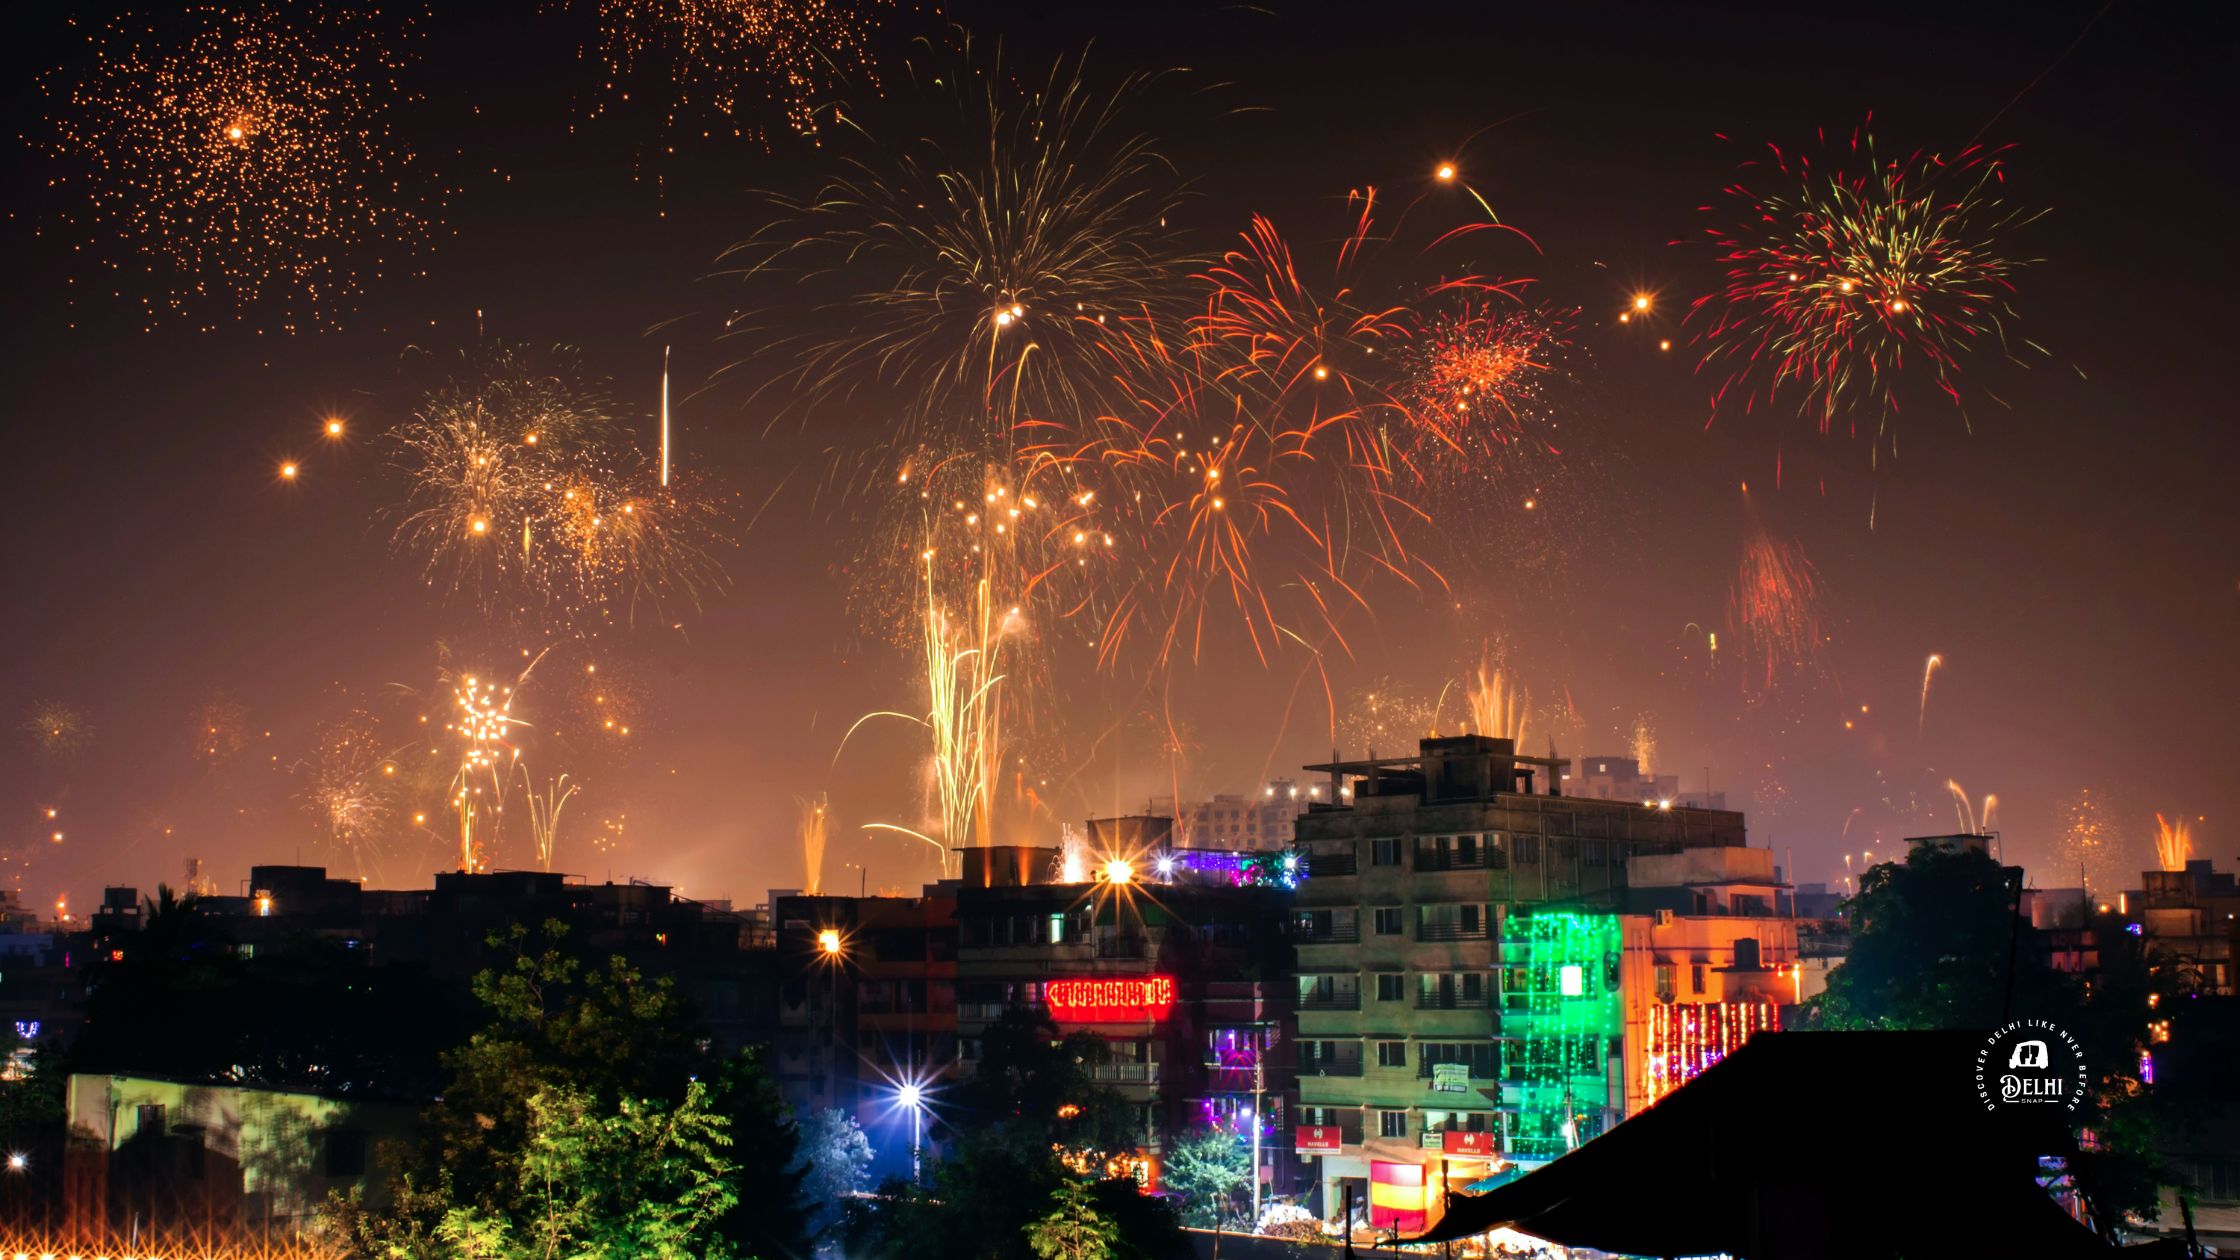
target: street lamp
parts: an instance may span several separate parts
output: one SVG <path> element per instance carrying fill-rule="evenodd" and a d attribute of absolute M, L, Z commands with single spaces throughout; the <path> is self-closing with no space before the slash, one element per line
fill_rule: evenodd
<path fill-rule="evenodd" d="M 922 1125 L 927 1106 L 924 1087 L 916 1082 L 905 1082 L 896 1088 L 895 1104 L 909 1111 L 911 1120 L 911 1161 L 912 1183 L 914 1187 L 921 1184 Z"/>

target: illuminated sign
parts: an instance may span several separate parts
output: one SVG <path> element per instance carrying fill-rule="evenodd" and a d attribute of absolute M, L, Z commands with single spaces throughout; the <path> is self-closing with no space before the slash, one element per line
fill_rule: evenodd
<path fill-rule="evenodd" d="M 1163 1019 L 1175 1002 L 1175 983 L 1172 977 L 1156 975 L 1124 978 L 1053 980 L 1045 985 L 1045 999 L 1054 1019 L 1075 1022 L 1112 1022 Z"/>
<path fill-rule="evenodd" d="M 1300 1152 L 1341 1152 L 1344 1144 L 1342 1127 L 1333 1125 L 1301 1125 L 1296 1128 L 1296 1150 Z"/>
<path fill-rule="evenodd" d="M 1445 1154 L 1490 1158 L 1495 1155 L 1494 1142 L 1495 1135 L 1490 1132 L 1455 1131 L 1450 1130 L 1442 1133 L 1442 1149 Z"/>

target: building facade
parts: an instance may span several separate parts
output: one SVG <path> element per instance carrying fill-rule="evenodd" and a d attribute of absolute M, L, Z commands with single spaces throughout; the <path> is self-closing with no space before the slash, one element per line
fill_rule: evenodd
<path fill-rule="evenodd" d="M 1297 820 L 1297 839 L 1309 871 L 1297 894 L 1300 1113 L 1295 1126 L 1295 1153 L 1313 1172 L 1324 1216 L 1336 1216 L 1349 1188 L 1376 1227 L 1409 1231 L 1435 1212 L 1444 1192 L 1552 1158 L 1614 1124 L 1625 1112 L 1623 960 L 1628 859 L 1745 844 L 1740 814 L 1563 795 L 1562 760 L 1520 756 L 1508 740 L 1465 736 L 1421 741 L 1417 755 L 1308 767 L 1331 776 L 1322 803 Z"/>

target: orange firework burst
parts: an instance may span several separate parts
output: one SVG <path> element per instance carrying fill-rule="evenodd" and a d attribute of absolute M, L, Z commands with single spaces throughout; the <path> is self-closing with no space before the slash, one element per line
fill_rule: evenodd
<path fill-rule="evenodd" d="M 159 21 L 114 18 L 91 34 L 92 55 L 82 74 L 51 73 L 45 87 L 58 108 L 46 149 L 69 168 L 54 182 L 83 198 L 67 216 L 120 294 L 145 284 L 139 302 L 151 321 L 167 312 L 213 326 L 223 314 L 244 321 L 271 314 L 282 331 L 329 324 L 398 258 L 428 245 L 446 192 L 390 131 L 391 115 L 414 98 L 400 79 L 410 60 L 370 12 L 345 3 L 314 6 L 191 7 Z"/>
<path fill-rule="evenodd" d="M 711 552 L 723 540 L 721 507 L 689 474 L 676 474 L 663 486 L 657 468 L 609 413 L 606 397 L 581 379 L 570 355 L 547 367 L 516 351 L 500 348 L 475 375 L 432 392 L 416 416 L 389 435 L 408 483 L 395 534 L 397 547 L 420 558 L 430 585 L 474 597 L 486 611 L 518 610 L 573 631 L 628 618 L 640 601 L 693 603 L 724 580 Z"/>
<path fill-rule="evenodd" d="M 1785 679 L 1817 672 L 1824 635 L 1818 573 L 1797 542 L 1772 538 L 1753 516 L 1729 598 L 1729 624 L 1743 668 L 1746 687 L 1769 693 Z"/>
<path fill-rule="evenodd" d="M 1406 357 L 1410 375 L 1401 390 L 1409 425 L 1400 456 L 1417 479 L 1429 482 L 1460 476 L 1497 476 L 1520 465 L 1532 470 L 1561 455 L 1545 393 L 1550 378 L 1561 373 L 1561 356 L 1569 344 L 1570 314 L 1543 308 L 1500 308 L 1480 301 L 1426 319 Z"/>
<path fill-rule="evenodd" d="M 189 738 L 191 749 L 196 760 L 213 767 L 224 764 L 245 747 L 247 736 L 247 711 L 240 701 L 221 691 L 214 694 L 196 709 L 190 720 Z"/>
<path fill-rule="evenodd" d="M 690 113 L 701 112 L 723 121 L 735 135 L 764 134 L 763 125 L 747 116 L 757 100 L 776 106 L 795 133 L 812 136 L 820 129 L 816 112 L 843 79 L 854 75 L 876 88 L 871 38 L 890 0 L 597 0 L 598 54 L 609 76 L 608 89 L 627 99 L 626 84 L 641 83 L 640 94 L 667 102 L 664 124 L 673 129 Z M 646 91 L 641 84 L 653 74 L 661 75 L 661 90 Z"/>

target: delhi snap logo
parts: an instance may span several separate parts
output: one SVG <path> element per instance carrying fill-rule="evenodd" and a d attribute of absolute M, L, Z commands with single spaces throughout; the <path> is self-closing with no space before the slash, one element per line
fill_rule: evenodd
<path fill-rule="evenodd" d="M 1994 1032 L 1977 1052 L 1975 1076 L 1978 1096 L 1988 1111 L 2011 1105 L 2057 1105 L 2074 1112 L 2086 1096 L 2087 1070 L 2080 1046 L 2066 1031 L 2043 1019 L 2016 1020 Z"/>

